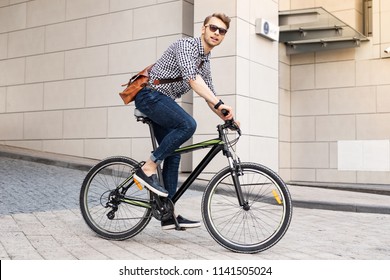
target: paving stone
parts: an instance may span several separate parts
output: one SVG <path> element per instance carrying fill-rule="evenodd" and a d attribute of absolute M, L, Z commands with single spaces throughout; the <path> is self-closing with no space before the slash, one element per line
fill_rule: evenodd
<path fill-rule="evenodd" d="M 390 206 L 390 196 L 357 193 L 351 191 L 329 190 L 314 188 L 292 187 L 292 191 L 296 200 L 313 205 L 317 202 L 335 206 L 332 211 L 318 209 L 321 207 L 294 207 L 293 218 L 289 229 L 279 243 L 266 251 L 256 254 L 244 255 L 231 252 L 218 245 L 209 234 L 203 224 L 200 228 L 180 232 L 176 231 L 162 231 L 159 221 L 152 219 L 149 225 L 135 237 L 122 241 L 111 241 L 100 238 L 88 228 L 80 213 L 78 202 L 80 187 L 88 169 L 69 168 L 59 165 L 51 165 L 18 158 L 0 156 L 0 260 L 31 259 L 65 260 L 72 259 L 95 260 L 173 260 L 310 260 L 389 260 L 390 252 L 390 215 L 379 212 L 367 213 L 380 207 Z M 189 190 L 176 205 L 176 211 L 187 218 L 202 220 L 201 208 L 202 192 Z M 359 212 L 339 211 L 345 206 L 338 208 L 340 204 L 362 209 L 368 207 L 367 211 Z"/>

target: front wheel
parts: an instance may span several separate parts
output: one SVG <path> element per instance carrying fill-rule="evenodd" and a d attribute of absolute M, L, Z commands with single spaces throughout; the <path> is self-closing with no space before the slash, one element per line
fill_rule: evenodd
<path fill-rule="evenodd" d="M 211 236 L 222 246 L 235 252 L 244 253 L 255 253 L 266 250 L 276 244 L 285 234 L 289 226 L 292 215 L 292 204 L 290 194 L 283 180 L 274 172 L 268 168 L 259 164 L 253 163 L 241 163 L 241 168 L 242 172 L 233 171 L 228 167 L 218 172 L 212 179 L 207 186 L 202 201 L 202 213 L 204 222 L 207 229 Z M 238 176 L 238 178 L 244 201 L 244 205 L 239 205 L 238 197 L 232 176 Z"/>
<path fill-rule="evenodd" d="M 139 166 L 137 162 L 129 158 L 123 157 L 110 157 L 100 162 L 91 169 L 86 176 L 83 182 L 80 193 L 80 207 L 82 215 L 88 226 L 95 232 L 103 238 L 115 240 L 122 240 L 134 236 L 144 229 L 151 219 L 150 192 L 145 188 L 137 186 L 132 179 L 135 171 Z"/>

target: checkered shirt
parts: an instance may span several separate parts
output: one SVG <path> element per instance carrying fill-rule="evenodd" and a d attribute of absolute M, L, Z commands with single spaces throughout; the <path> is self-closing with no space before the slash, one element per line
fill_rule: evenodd
<path fill-rule="evenodd" d="M 211 77 L 210 64 L 210 53 L 206 55 L 203 48 L 200 37 L 196 38 L 183 38 L 176 41 L 163 53 L 162 57 L 158 60 L 149 73 L 150 78 L 149 82 L 149 86 L 174 99 L 180 98 L 180 97 L 191 89 L 189 82 L 191 80 L 195 80 L 198 74 L 203 78 L 205 82 L 215 95 L 215 92 Z M 178 77 L 183 77 L 182 81 L 156 85 L 152 84 L 154 80 L 165 79 L 173 79 Z M 203 61 L 203 65 L 199 67 L 201 61 Z"/>

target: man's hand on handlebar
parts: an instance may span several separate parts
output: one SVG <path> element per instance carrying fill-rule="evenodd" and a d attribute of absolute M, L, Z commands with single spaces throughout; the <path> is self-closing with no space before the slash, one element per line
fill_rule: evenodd
<path fill-rule="evenodd" d="M 226 119 L 222 118 L 225 120 L 225 123 L 229 129 L 237 131 L 241 136 L 240 123 L 240 122 L 234 120 L 233 116 L 230 118 L 228 118 L 229 115 L 233 115 L 232 113 L 224 108 L 222 108 L 221 111 L 222 115 L 228 119 Z M 225 106 L 228 107 L 230 106 Z"/>
<path fill-rule="evenodd" d="M 233 110 L 232 107 L 228 106 L 229 105 L 222 104 L 218 109 L 218 114 L 221 118 L 221 119 L 225 121 L 230 120 L 234 118 Z"/>
<path fill-rule="evenodd" d="M 221 119 L 225 121 L 226 127 L 235 130 L 239 131 L 240 129 L 240 124 L 239 122 L 234 120 L 234 117 L 233 108 L 227 105 L 225 105 L 221 100 L 218 105 L 218 108 L 215 108 L 213 104 L 207 102 L 210 107 Z"/>

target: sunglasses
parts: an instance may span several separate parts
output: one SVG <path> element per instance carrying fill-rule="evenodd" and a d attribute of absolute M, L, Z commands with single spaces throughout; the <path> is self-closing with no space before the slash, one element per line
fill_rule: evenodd
<path fill-rule="evenodd" d="M 222 28 L 212 24 L 208 24 L 210 25 L 206 25 L 205 27 L 209 27 L 210 31 L 212 32 L 216 32 L 218 30 L 220 35 L 225 35 L 227 33 L 227 29 Z"/>

